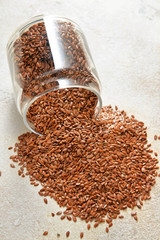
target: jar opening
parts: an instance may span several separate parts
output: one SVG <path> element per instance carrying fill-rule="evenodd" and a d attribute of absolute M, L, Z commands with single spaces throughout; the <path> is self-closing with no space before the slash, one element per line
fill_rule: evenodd
<path fill-rule="evenodd" d="M 71 86 L 73 87 L 67 88 L 63 88 L 48 92 L 40 96 L 33 101 L 27 106 L 23 116 L 25 125 L 33 132 L 40 135 L 46 134 L 53 130 L 58 129 L 65 125 L 69 124 L 70 119 L 73 118 L 75 119 L 75 122 L 83 120 L 87 118 L 96 118 L 100 111 L 101 107 L 101 98 L 93 92 L 86 88 Z"/>

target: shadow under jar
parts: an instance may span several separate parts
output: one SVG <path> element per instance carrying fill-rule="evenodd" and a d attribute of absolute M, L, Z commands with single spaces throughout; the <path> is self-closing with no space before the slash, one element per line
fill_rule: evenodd
<path fill-rule="evenodd" d="M 101 89 L 101 85 L 88 47 L 86 40 L 79 26 L 73 22 L 65 18 L 49 16 L 37 16 L 30 20 L 18 29 L 17 29 L 8 42 L 7 49 L 8 60 L 12 78 L 15 98 L 16 103 L 18 110 L 23 118 L 25 125 L 33 132 L 39 134 L 44 134 L 48 129 L 44 128 L 44 126 L 40 126 L 41 120 L 39 115 L 43 113 L 43 107 L 46 107 L 45 103 L 49 102 L 52 106 L 47 110 L 47 114 L 51 114 L 49 120 L 53 119 L 56 114 L 60 114 L 60 111 L 54 112 L 54 105 L 55 103 L 55 108 L 60 107 L 62 111 L 67 110 L 67 106 L 73 106 L 73 112 L 76 108 L 78 111 L 83 110 L 87 114 L 88 110 L 91 109 L 91 113 L 95 118 L 99 113 L 102 106 L 102 102 L 100 93 Z M 61 106 L 61 102 L 65 103 L 68 101 L 70 102 Z M 41 111 L 37 111 L 38 105 Z M 53 112 L 51 113 L 52 108 Z"/>

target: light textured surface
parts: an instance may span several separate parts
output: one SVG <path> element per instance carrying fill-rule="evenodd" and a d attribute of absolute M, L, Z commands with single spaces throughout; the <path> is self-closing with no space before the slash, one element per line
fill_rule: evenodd
<path fill-rule="evenodd" d="M 130 210 L 123 211 L 125 218 L 121 220 L 116 219 L 113 226 L 110 230 L 109 234 L 105 234 L 105 224 L 101 224 L 98 228 L 86 231 L 86 223 L 79 221 L 76 223 L 65 221 L 59 221 L 58 217 L 52 218 L 49 213 L 59 208 L 54 201 L 49 199 L 49 204 L 45 205 L 42 198 L 38 195 L 38 189 L 30 185 L 27 176 L 24 180 L 17 175 L 17 169 L 10 168 L 9 152 L 7 148 L 15 143 L 18 135 L 26 131 L 23 122 L 16 109 L 13 98 L 11 80 L 6 57 L 6 44 L 11 34 L 19 25 L 24 23 L 30 17 L 43 13 L 47 13 L 67 17 L 76 21 L 82 28 L 88 40 L 89 46 L 102 83 L 102 89 L 103 105 L 107 104 L 118 105 L 120 109 L 125 109 L 128 114 L 135 114 L 136 118 L 143 120 L 148 127 L 148 136 L 155 150 L 160 154 L 160 141 L 154 142 L 153 137 L 157 132 L 160 136 L 160 24 L 160 0 L 102 0 L 80 0 L 76 1 L 72 0 L 37 0 L 33 1 L 23 0 L 0 0 L 0 20 L 1 24 L 0 31 L 0 99 L 1 103 L 0 108 L 0 169 L 2 172 L 0 179 L 0 240 L 36 240 L 45 239 L 52 240 L 57 239 L 57 233 L 61 234 L 60 239 L 65 239 L 65 232 L 70 230 L 71 234 L 69 239 L 75 240 L 79 239 L 80 230 L 85 232 L 84 239 L 91 240 L 160 240 L 160 178 L 157 178 L 157 183 L 153 188 L 151 193 L 152 199 L 145 202 L 142 210 L 136 209 L 138 213 L 138 224 L 130 215 Z M 44 237 L 42 235 L 45 230 L 49 231 L 48 236 Z"/>

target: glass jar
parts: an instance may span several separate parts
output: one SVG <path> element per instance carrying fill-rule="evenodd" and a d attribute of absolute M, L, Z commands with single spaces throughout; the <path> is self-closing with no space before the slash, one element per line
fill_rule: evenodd
<path fill-rule="evenodd" d="M 40 97 L 47 93 L 58 89 L 75 88 L 82 88 L 87 89 L 92 92 L 97 96 L 97 102 L 95 110 L 95 117 L 99 114 L 102 106 L 101 93 L 101 86 L 89 49 L 84 35 L 78 25 L 71 21 L 65 18 L 49 16 L 36 16 L 16 30 L 9 40 L 7 47 L 7 52 L 9 65 L 13 83 L 14 93 L 17 108 L 21 115 L 27 128 L 36 133 L 33 125 L 28 120 L 26 116 L 28 110 L 32 103 Z"/>

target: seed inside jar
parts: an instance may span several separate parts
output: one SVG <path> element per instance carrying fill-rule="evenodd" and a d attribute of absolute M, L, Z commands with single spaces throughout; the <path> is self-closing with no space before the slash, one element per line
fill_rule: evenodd
<path fill-rule="evenodd" d="M 97 105 L 97 97 L 93 93 L 88 90 L 80 88 L 74 88 L 70 89 L 64 89 L 51 92 L 37 99 L 30 107 L 27 113 L 27 118 L 29 122 L 33 124 L 36 131 L 40 133 L 47 134 L 50 130 L 52 133 L 55 129 L 59 129 L 62 126 L 68 125 L 72 124 L 72 120 L 75 119 L 75 125 L 78 118 L 80 119 L 83 118 L 83 119 L 92 118 L 94 114 L 96 103 Z"/>
<path fill-rule="evenodd" d="M 91 112 L 96 110 L 88 107 L 93 104 L 97 106 L 97 100 L 94 102 L 95 95 L 87 90 L 83 91 L 80 98 L 74 98 L 74 102 L 69 104 L 70 98 L 70 90 L 62 91 L 57 88 L 64 88 L 66 86 L 60 83 L 64 80 L 70 85 L 81 86 L 85 88 L 90 88 L 100 92 L 100 86 L 95 73 L 93 75 L 91 69 L 90 62 L 85 51 L 86 49 L 83 42 L 82 35 L 79 35 L 78 32 L 73 24 L 60 19 L 56 21 L 56 29 L 54 25 L 52 30 L 56 37 L 54 45 L 57 43 L 61 50 L 60 55 L 64 56 L 61 64 L 65 66 L 59 69 L 56 64 L 56 60 L 57 55 L 50 47 L 50 40 L 46 30 L 46 25 L 43 21 L 35 24 L 22 33 L 22 34 L 13 44 L 13 64 L 15 71 L 15 79 L 20 88 L 23 89 L 21 98 L 20 107 L 21 108 L 27 104 L 36 97 L 51 91 L 56 90 L 56 93 L 49 93 L 40 100 L 35 102 L 29 109 L 27 113 L 27 119 L 29 126 L 39 133 L 43 134 L 55 127 L 58 116 L 62 118 L 66 117 L 62 111 L 61 105 L 64 100 L 66 102 L 65 107 L 69 107 L 68 111 L 72 108 L 73 112 L 75 111 L 74 115 L 77 115 L 77 111 L 83 111 L 90 116 Z M 41 113 L 41 119 L 39 118 L 38 111 L 38 105 L 42 103 L 43 102 L 45 111 Z M 50 96 L 50 102 L 47 103 L 48 96 Z M 76 95 L 76 91 L 80 90 L 74 90 L 74 95 Z M 88 94 L 90 94 L 90 98 L 87 98 Z M 86 109 L 90 112 L 86 112 L 85 109 L 86 104 Z M 82 99 L 86 98 L 84 102 Z"/>

